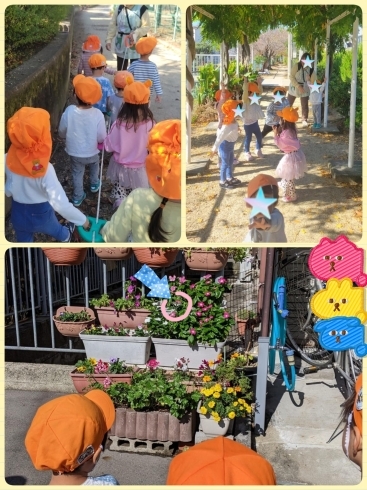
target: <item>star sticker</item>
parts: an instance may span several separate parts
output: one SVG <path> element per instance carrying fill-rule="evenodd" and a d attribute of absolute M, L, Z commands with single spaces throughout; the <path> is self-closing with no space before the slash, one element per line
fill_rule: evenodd
<path fill-rule="evenodd" d="M 313 81 L 315 82 L 312 84 L 308 84 L 309 88 L 310 86 L 311 92 L 311 93 L 315 92 L 319 92 L 319 87 L 320 89 L 321 85 L 319 85 L 318 86 L 317 81 Z"/>
<path fill-rule="evenodd" d="M 249 99 L 251 99 L 251 104 L 249 105 L 255 104 L 259 105 L 259 104 L 258 100 L 259 101 L 261 97 L 257 96 L 256 92 L 255 94 L 254 92 L 253 96 L 249 96 Z"/>
<path fill-rule="evenodd" d="M 302 60 L 303 62 L 303 68 L 308 67 L 312 68 L 312 64 L 314 61 L 315 60 L 311 60 L 308 55 L 306 58 L 307 59 Z"/>
<path fill-rule="evenodd" d="M 264 196 L 263 189 L 260 187 L 256 194 L 256 198 L 245 198 L 245 200 L 252 208 L 250 215 L 250 219 L 259 213 L 261 213 L 269 219 L 271 219 L 270 213 L 268 208 L 278 200 L 275 198 L 267 198 Z"/>
<path fill-rule="evenodd" d="M 285 96 L 280 94 L 279 90 L 278 92 L 277 90 L 276 94 L 273 94 L 275 104 L 277 102 L 282 102 L 282 98 L 286 97 Z"/>
<path fill-rule="evenodd" d="M 244 109 L 240 109 L 242 108 L 238 105 L 236 109 L 231 109 L 234 111 L 235 115 L 235 117 L 240 116 L 238 117 L 242 117 L 242 113 L 246 110 Z"/>

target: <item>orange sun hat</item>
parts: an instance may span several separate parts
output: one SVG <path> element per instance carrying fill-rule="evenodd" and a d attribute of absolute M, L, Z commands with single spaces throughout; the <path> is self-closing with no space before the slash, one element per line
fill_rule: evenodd
<path fill-rule="evenodd" d="M 223 124 L 226 125 L 230 124 L 233 122 L 235 115 L 234 111 L 237 107 L 238 103 L 238 101 L 232 100 L 227 100 L 222 106 L 221 110 L 225 115 L 224 119 L 223 120 Z"/>
<path fill-rule="evenodd" d="M 77 97 L 85 103 L 88 104 L 94 104 L 98 102 L 102 97 L 102 90 L 101 86 L 94 78 L 90 77 L 86 77 L 81 74 L 77 74 L 73 80 L 73 84 Z"/>
<path fill-rule="evenodd" d="M 106 66 L 106 58 L 102 54 L 96 53 L 89 58 L 88 63 L 91 69 L 93 69 L 101 67 Z"/>
<path fill-rule="evenodd" d="M 82 50 L 86 52 L 91 52 L 100 51 L 101 47 L 101 43 L 99 37 L 96 35 L 89 35 L 86 40 L 83 44 L 82 46 Z"/>
<path fill-rule="evenodd" d="M 16 174 L 27 177 L 36 178 L 43 177 L 46 173 L 52 149 L 52 141 L 50 127 L 50 114 L 45 110 L 40 108 L 26 107 L 21 107 L 7 122 L 7 131 L 11 144 L 6 157 L 6 163 L 9 169 Z"/>
<path fill-rule="evenodd" d="M 247 196 L 250 197 L 254 196 L 260 187 L 269 186 L 274 186 L 278 187 L 278 183 L 276 179 L 268 174 L 263 174 L 261 173 L 257 175 L 254 178 L 249 181 L 247 191 Z"/>
<path fill-rule="evenodd" d="M 134 78 L 132 74 L 126 70 L 122 70 L 124 71 L 117 71 L 114 77 L 114 84 L 116 88 L 125 88 L 127 81 L 126 82 L 127 77 L 131 77 L 134 82 Z"/>
<path fill-rule="evenodd" d="M 284 87 L 282 86 L 278 86 L 274 88 L 272 92 L 275 95 L 279 90 L 279 92 L 283 92 L 286 93 L 287 91 L 288 90 Z"/>
<path fill-rule="evenodd" d="M 298 112 L 298 108 L 292 107 L 286 107 L 281 110 L 282 111 L 277 111 L 276 114 L 281 117 L 285 120 L 289 122 L 297 122 L 299 118 Z"/>
<path fill-rule="evenodd" d="M 114 405 L 110 397 L 101 390 L 92 390 L 84 395 L 74 394 L 67 395 L 56 398 L 39 407 L 32 421 L 25 438 L 25 446 L 35 468 L 39 470 L 51 470 L 69 473 L 91 458 L 100 446 L 107 431 L 112 427 L 115 417 Z"/>
<path fill-rule="evenodd" d="M 158 41 L 155 37 L 151 36 L 147 37 L 143 37 L 138 40 L 135 46 L 136 50 L 140 55 L 144 55 L 148 54 L 152 52 L 156 46 Z"/>
<path fill-rule="evenodd" d="M 124 101 L 131 104 L 146 104 L 149 102 L 150 94 L 150 88 L 152 84 L 151 80 L 146 80 L 144 83 L 139 81 L 134 81 L 132 77 L 126 76 L 126 84 L 124 90 Z"/>
<path fill-rule="evenodd" d="M 223 90 L 225 91 L 219 90 L 217 90 L 215 94 L 215 100 L 217 101 L 221 100 L 220 99 L 223 91 L 224 93 L 225 100 L 229 100 L 232 96 L 232 93 L 227 89 Z"/>
<path fill-rule="evenodd" d="M 260 93 L 260 90 L 258 86 L 255 82 L 249 82 L 248 85 L 248 92 L 256 93 Z"/>
<path fill-rule="evenodd" d="M 149 153 L 146 159 L 146 169 L 149 182 L 154 191 L 160 196 L 170 199 L 181 199 L 181 121 L 172 119 L 159 122 L 155 125 L 149 133 L 148 146 Z"/>

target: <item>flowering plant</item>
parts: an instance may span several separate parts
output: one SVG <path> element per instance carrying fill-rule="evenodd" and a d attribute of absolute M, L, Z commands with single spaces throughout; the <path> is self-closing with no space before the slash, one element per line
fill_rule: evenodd
<path fill-rule="evenodd" d="M 216 422 L 220 422 L 221 419 L 228 418 L 232 419 L 237 416 L 243 416 L 247 413 L 251 413 L 251 407 L 244 399 L 237 396 L 241 391 L 241 387 L 237 386 L 223 386 L 219 383 L 213 382 L 204 383 L 204 387 L 200 391 L 202 397 L 199 412 L 204 415 L 211 416 Z"/>
<path fill-rule="evenodd" d="M 249 253 L 249 249 L 244 247 L 231 247 L 233 248 L 228 247 L 202 248 L 197 248 L 187 247 L 182 249 L 189 259 L 191 257 L 191 253 L 196 250 L 200 251 L 217 252 L 227 253 L 235 262 L 241 262 L 248 257 Z"/>
<path fill-rule="evenodd" d="M 101 360 L 97 361 L 95 358 L 89 358 L 82 360 L 78 361 L 75 365 L 76 369 L 79 373 L 90 374 L 124 374 L 128 372 L 132 372 L 134 370 L 130 367 L 126 366 L 125 361 L 122 361 L 118 358 L 114 358 L 107 362 Z"/>
<path fill-rule="evenodd" d="M 55 320 L 63 322 L 80 322 L 92 320 L 92 318 L 88 312 L 85 309 L 79 312 L 75 312 L 67 311 L 67 307 L 65 306 L 63 311 L 56 317 L 55 315 Z"/>
<path fill-rule="evenodd" d="M 186 311 L 187 302 L 173 293 L 184 292 L 191 297 L 193 304 L 192 310 L 186 318 L 178 322 L 166 320 L 158 307 L 151 311 L 150 316 L 147 320 L 149 333 L 154 337 L 170 339 L 179 339 L 186 340 L 190 346 L 199 343 L 214 345 L 225 340 L 234 323 L 233 319 L 223 306 L 224 294 L 230 290 L 225 278 L 221 277 L 214 281 L 211 274 L 207 274 L 200 281 L 192 282 L 184 277 L 169 276 L 169 286 L 172 297 L 168 300 L 166 308 L 172 318 L 180 316 Z"/>
<path fill-rule="evenodd" d="M 229 362 L 228 360 L 228 364 L 234 367 L 235 369 L 256 365 L 257 361 L 258 360 L 251 355 L 247 353 L 242 353 L 236 352 L 231 355 Z"/>
<path fill-rule="evenodd" d="M 140 325 L 136 329 L 130 328 L 132 329 L 128 329 L 112 328 L 113 327 L 108 328 L 101 326 L 92 325 L 80 332 L 84 335 L 94 335 L 115 336 L 119 336 L 142 337 L 146 337 L 150 335 L 147 329 Z"/>

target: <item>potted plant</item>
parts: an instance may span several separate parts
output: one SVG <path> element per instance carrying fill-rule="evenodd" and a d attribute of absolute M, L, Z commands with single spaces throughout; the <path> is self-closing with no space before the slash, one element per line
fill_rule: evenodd
<path fill-rule="evenodd" d="M 240 353 L 238 352 L 234 352 L 227 363 L 230 367 L 234 369 L 238 377 L 237 380 L 243 377 L 247 377 L 250 381 L 251 390 L 254 392 L 256 387 L 257 365 L 257 357 L 247 352 Z"/>
<path fill-rule="evenodd" d="M 238 331 L 240 336 L 244 336 L 247 329 L 253 329 L 258 323 L 258 318 L 257 313 L 248 309 L 244 308 L 239 310 L 235 314 L 235 318 L 237 325 Z"/>
<path fill-rule="evenodd" d="M 101 248 L 103 247 L 94 247 L 94 251 L 97 256 L 103 260 L 128 260 L 133 254 L 132 248 L 107 247 Z"/>
<path fill-rule="evenodd" d="M 41 248 L 49 261 L 55 265 L 62 266 L 80 265 L 85 259 L 87 254 L 88 248 Z"/>
<path fill-rule="evenodd" d="M 173 318 L 182 316 L 187 308 L 187 302 L 179 296 L 173 295 L 165 307 L 173 321 L 164 318 L 160 307 L 152 310 L 147 321 L 148 329 L 151 335 L 156 351 L 156 355 L 160 362 L 162 367 L 171 367 L 174 363 L 176 358 L 185 357 L 190 359 L 189 369 L 198 369 L 203 358 L 213 358 L 222 350 L 228 334 L 234 324 L 234 320 L 222 305 L 224 295 L 229 289 L 226 279 L 222 277 L 215 282 L 211 275 L 207 274 L 197 282 L 192 282 L 184 277 L 169 276 L 169 285 L 171 293 L 182 292 L 186 293 L 192 300 L 193 305 L 191 310 L 185 318 L 177 322 Z"/>
<path fill-rule="evenodd" d="M 90 299 L 90 305 L 94 307 L 100 324 L 106 327 L 117 328 L 135 328 L 139 325 L 144 324 L 146 319 L 149 315 L 152 307 L 152 299 L 143 296 L 141 287 L 139 286 L 136 278 L 132 275 L 129 280 L 125 282 L 125 288 L 126 294 L 125 298 L 111 299 L 108 294 L 104 294 L 99 298 Z"/>
<path fill-rule="evenodd" d="M 57 329 L 62 335 L 74 337 L 78 337 L 80 332 L 95 322 L 95 316 L 94 312 L 90 308 L 74 306 L 64 306 L 57 309 L 56 313 L 53 317 L 53 320 Z"/>
<path fill-rule="evenodd" d="M 109 362 L 103 361 L 101 359 L 98 361 L 94 358 L 87 358 L 77 362 L 74 369 L 70 374 L 74 386 L 78 393 L 85 393 L 86 390 L 91 388 L 90 384 L 98 382 L 103 384 L 103 386 L 108 386 L 113 383 L 131 383 L 133 368 L 126 365 L 125 361 L 120 361 L 120 359 L 110 359 Z"/>
<path fill-rule="evenodd" d="M 133 248 L 133 252 L 136 258 L 140 264 L 145 264 L 153 268 L 156 267 L 167 267 L 171 265 L 174 261 L 179 251 L 179 248 L 157 248 L 152 247 L 148 248 Z"/>
<path fill-rule="evenodd" d="M 126 363 L 130 364 L 145 365 L 149 357 L 151 344 L 151 339 L 147 330 L 140 326 L 134 329 L 109 328 L 92 326 L 82 331 L 79 335 L 84 344 L 87 356 L 104 361 L 108 361 L 112 358 L 119 358 L 124 359 Z"/>
<path fill-rule="evenodd" d="M 184 250 L 185 260 L 188 267 L 193 270 L 208 271 L 219 271 L 225 267 L 229 257 L 233 258 L 235 262 L 241 262 L 248 254 L 248 248 L 239 248 L 217 247 L 215 248 L 185 248 Z"/>

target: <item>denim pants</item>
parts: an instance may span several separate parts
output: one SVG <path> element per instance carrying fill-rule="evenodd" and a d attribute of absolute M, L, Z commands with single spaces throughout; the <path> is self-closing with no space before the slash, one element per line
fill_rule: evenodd
<path fill-rule="evenodd" d="M 246 153 L 249 153 L 250 149 L 250 144 L 252 139 L 252 135 L 255 134 L 257 142 L 256 143 L 256 149 L 259 150 L 261 149 L 262 139 L 261 131 L 257 120 L 256 122 L 249 125 L 244 125 L 245 135 L 244 145 L 244 149 Z"/>
<path fill-rule="evenodd" d="M 15 231 L 17 242 L 34 242 L 34 233 L 44 233 L 54 238 L 60 242 L 66 242 L 69 238 L 69 230 L 58 222 L 54 211 L 51 205 L 47 202 L 32 204 L 25 204 L 19 203 L 12 199 L 11 216 L 11 222 Z"/>
<path fill-rule="evenodd" d="M 84 194 L 83 181 L 86 164 L 90 166 L 90 184 L 98 184 L 99 180 L 99 153 L 91 157 L 80 157 L 70 156 L 71 166 L 72 170 L 73 188 L 73 200 L 81 200 Z"/>
<path fill-rule="evenodd" d="M 233 170 L 234 150 L 235 142 L 223 141 L 220 145 L 218 151 L 219 151 L 219 155 L 221 159 L 220 176 L 220 182 L 224 182 L 233 178 Z"/>

